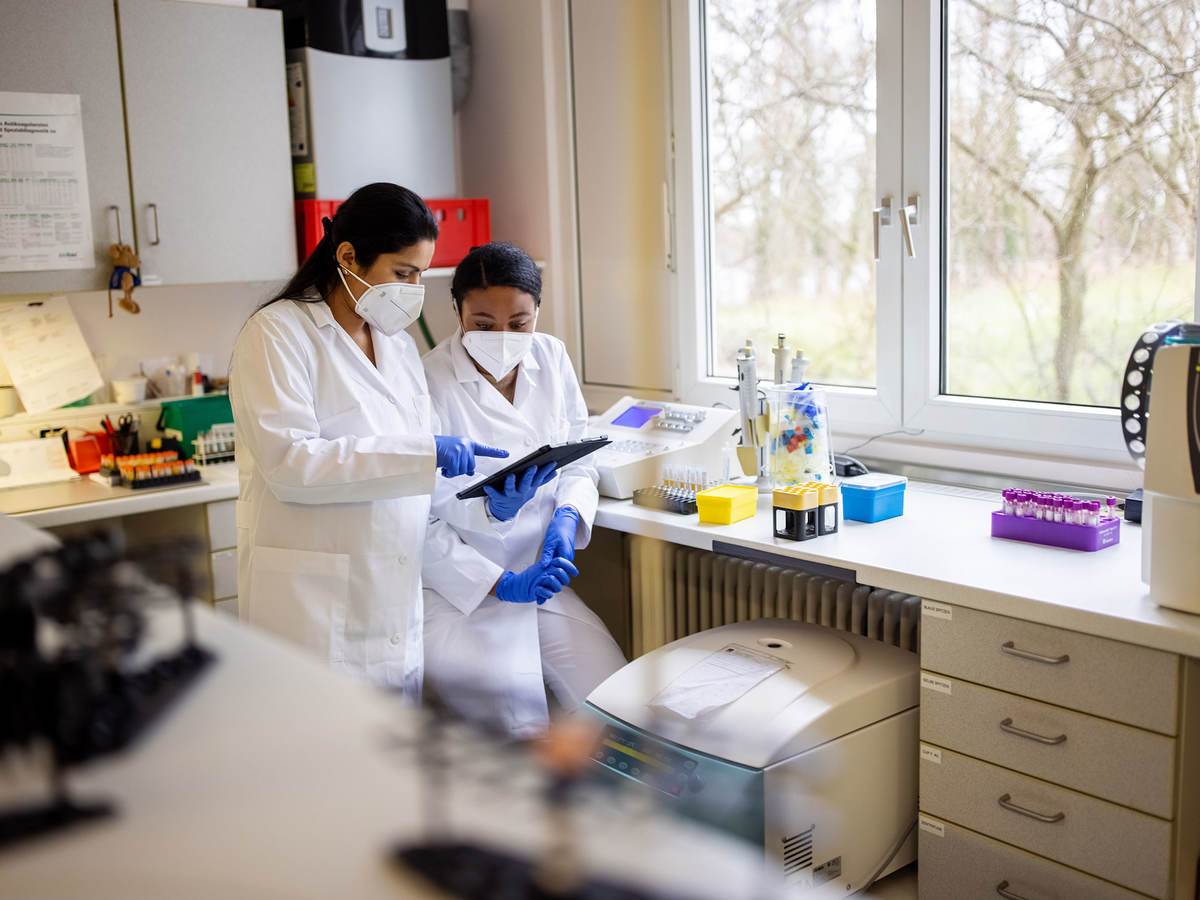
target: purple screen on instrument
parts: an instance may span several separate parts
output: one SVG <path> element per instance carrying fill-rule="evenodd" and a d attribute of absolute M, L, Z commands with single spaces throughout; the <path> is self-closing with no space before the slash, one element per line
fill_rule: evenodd
<path fill-rule="evenodd" d="M 643 426 L 661 412 L 661 408 L 652 408 L 637 406 L 631 406 L 611 421 L 612 425 L 637 429 Z"/>

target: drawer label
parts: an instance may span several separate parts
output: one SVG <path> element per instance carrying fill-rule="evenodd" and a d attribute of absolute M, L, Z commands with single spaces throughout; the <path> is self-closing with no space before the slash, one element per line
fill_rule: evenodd
<path fill-rule="evenodd" d="M 921 685 L 922 689 L 934 690 L 948 695 L 952 693 L 952 682 L 948 679 L 922 672 L 921 675 Z"/>
<path fill-rule="evenodd" d="M 937 821 L 922 815 L 919 818 L 919 826 L 921 831 L 940 837 L 945 837 L 945 829 L 943 824 Z"/>
<path fill-rule="evenodd" d="M 922 599 L 922 615 L 949 621 L 952 620 L 952 607 L 946 604 L 940 603 L 926 599 Z"/>
<path fill-rule="evenodd" d="M 926 761 L 940 765 L 942 762 L 942 755 L 940 750 L 922 743 L 920 746 L 920 757 L 922 761 Z"/>

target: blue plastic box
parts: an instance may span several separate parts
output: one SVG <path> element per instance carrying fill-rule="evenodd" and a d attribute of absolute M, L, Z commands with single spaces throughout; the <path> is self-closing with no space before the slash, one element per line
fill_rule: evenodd
<path fill-rule="evenodd" d="M 872 473 L 841 480 L 840 485 L 842 495 L 843 519 L 872 523 L 903 515 L 905 489 L 907 481 L 905 476 Z"/>

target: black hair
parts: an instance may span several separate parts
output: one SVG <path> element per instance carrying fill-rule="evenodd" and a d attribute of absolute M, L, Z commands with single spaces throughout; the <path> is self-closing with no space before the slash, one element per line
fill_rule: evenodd
<path fill-rule="evenodd" d="M 306 296 L 313 287 L 323 296 L 331 288 L 337 273 L 336 248 L 347 241 L 354 247 L 357 264 L 365 268 L 370 267 L 381 254 L 396 252 L 424 240 L 436 241 L 439 230 L 434 215 L 421 198 L 410 190 L 392 183 L 376 182 L 359 188 L 339 206 L 332 219 L 323 218 L 324 236 L 286 285 L 263 306 L 285 299 L 306 300 Z"/>
<path fill-rule="evenodd" d="M 540 307 L 542 284 L 541 273 L 531 257 L 524 251 L 509 242 L 493 242 L 485 245 L 473 247 L 456 268 L 451 285 L 451 295 L 457 308 L 461 313 L 461 304 L 466 294 L 472 290 L 496 286 L 514 288 L 532 296 L 536 307 Z"/>

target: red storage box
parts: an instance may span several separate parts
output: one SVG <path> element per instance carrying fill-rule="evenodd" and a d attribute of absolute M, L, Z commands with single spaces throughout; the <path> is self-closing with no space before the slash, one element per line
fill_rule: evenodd
<path fill-rule="evenodd" d="M 439 224 L 439 234 L 431 267 L 452 267 L 457 265 L 473 246 L 484 244 L 490 240 L 490 204 L 486 198 L 426 199 Z M 322 217 L 332 217 L 342 201 L 309 199 L 295 201 L 297 237 L 297 245 L 301 262 L 309 255 L 323 236 Z"/>
<path fill-rule="evenodd" d="M 427 199 L 426 203 L 434 213 L 439 225 L 439 234 L 431 266 L 436 267 L 454 267 L 465 257 L 472 247 L 488 243 L 490 239 L 490 208 L 488 199 L 460 199 Z"/>

